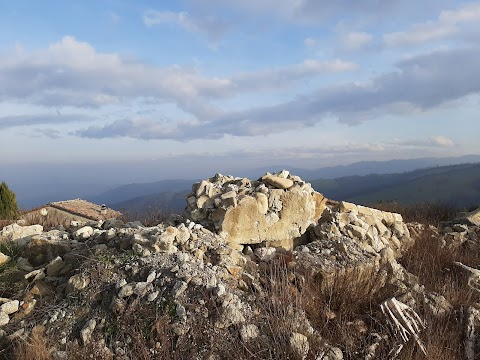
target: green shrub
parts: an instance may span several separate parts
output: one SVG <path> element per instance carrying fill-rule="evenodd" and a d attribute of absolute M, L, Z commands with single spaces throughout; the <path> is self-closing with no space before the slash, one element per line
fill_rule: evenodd
<path fill-rule="evenodd" d="M 18 207 L 15 194 L 10 190 L 5 182 L 0 183 L 0 219 L 7 220 L 13 220 L 17 218 L 18 214 Z"/>

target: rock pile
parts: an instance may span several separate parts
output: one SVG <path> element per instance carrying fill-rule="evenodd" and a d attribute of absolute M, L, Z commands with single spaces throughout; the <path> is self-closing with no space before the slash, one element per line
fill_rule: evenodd
<path fill-rule="evenodd" d="M 219 174 L 209 179 L 193 185 L 192 192 L 187 195 L 186 216 L 192 220 L 201 224 L 224 237 L 231 244 L 240 245 L 265 243 L 269 245 L 292 248 L 294 240 L 301 237 L 310 225 L 315 224 L 325 208 L 326 199 L 306 182 L 284 170 L 273 174 L 268 173 L 256 181 L 245 178 L 236 178 Z"/>
<path fill-rule="evenodd" d="M 312 237 L 321 240 L 342 237 L 349 239 L 353 239 L 363 250 L 370 254 L 379 254 L 386 248 L 393 250 L 394 254 L 398 257 L 413 244 L 408 228 L 400 214 L 387 212 L 371 208 L 342 201 L 326 209 L 319 220 L 317 225 L 313 228 Z"/>

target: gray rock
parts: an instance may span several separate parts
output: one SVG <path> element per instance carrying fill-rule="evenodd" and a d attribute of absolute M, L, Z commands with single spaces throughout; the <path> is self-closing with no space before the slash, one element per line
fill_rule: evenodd
<path fill-rule="evenodd" d="M 63 260 L 60 256 L 58 256 L 49 263 L 46 268 L 47 272 L 47 275 L 50 276 L 54 277 L 58 276 L 60 272 L 63 268 L 65 266 L 65 262 Z"/>
<path fill-rule="evenodd" d="M 182 281 L 177 281 L 174 286 L 171 292 L 171 294 L 175 299 L 179 297 L 184 293 L 188 286 L 188 285 L 186 282 Z"/>
<path fill-rule="evenodd" d="M 181 319 L 186 319 L 187 313 L 185 307 L 179 303 L 176 306 L 176 315 Z"/>
<path fill-rule="evenodd" d="M 17 265 L 18 269 L 30 272 L 34 269 L 33 267 L 28 260 L 28 259 L 22 257 L 18 257 L 17 260 Z"/>
<path fill-rule="evenodd" d="M 135 294 L 141 297 L 145 295 L 147 295 L 146 294 L 152 286 L 151 283 L 145 282 L 140 282 L 136 283 L 133 291 L 134 293 Z"/>

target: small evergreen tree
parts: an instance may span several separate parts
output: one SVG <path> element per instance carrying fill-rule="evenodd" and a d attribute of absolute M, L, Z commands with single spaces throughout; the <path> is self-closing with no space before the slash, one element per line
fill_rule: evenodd
<path fill-rule="evenodd" d="M 17 218 L 18 214 L 18 207 L 16 199 L 16 195 L 10 190 L 5 182 L 0 183 L 0 219 L 5 220 L 13 220 Z"/>

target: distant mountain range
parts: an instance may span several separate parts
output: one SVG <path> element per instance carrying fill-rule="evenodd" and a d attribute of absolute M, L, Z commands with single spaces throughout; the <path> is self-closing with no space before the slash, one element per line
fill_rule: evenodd
<path fill-rule="evenodd" d="M 166 209 L 170 207 L 177 211 L 183 207 L 179 199 L 190 189 L 192 184 L 198 180 L 179 179 L 140 183 L 135 183 L 118 186 L 103 183 L 93 175 L 89 175 L 89 181 L 82 183 L 80 178 L 60 180 L 52 176 L 52 182 L 35 183 L 36 177 L 20 176 L 18 182 L 5 180 L 16 194 L 19 205 L 25 209 L 43 205 L 50 202 L 75 198 L 79 197 L 100 204 L 106 204 L 116 209 L 127 209 L 131 208 L 135 210 L 146 208 L 140 204 L 145 203 L 150 207 Z M 366 161 L 345 165 L 312 169 L 295 168 L 285 165 L 279 165 L 260 168 L 244 171 L 240 174 L 232 174 L 239 176 L 244 176 L 255 179 L 261 176 L 267 171 L 271 172 L 286 169 L 308 181 L 312 181 L 319 190 L 324 192 L 332 198 L 347 199 L 364 202 L 377 197 L 374 193 L 375 186 L 378 192 L 378 197 L 388 198 L 392 196 L 387 190 L 394 186 L 401 187 L 412 182 L 404 173 L 420 169 L 470 163 L 480 163 L 480 155 L 467 155 L 460 157 L 436 158 L 423 158 L 403 160 L 377 161 Z M 395 174 L 384 178 L 381 175 Z M 401 192 L 400 187 L 396 192 Z M 421 174 L 421 170 L 415 174 Z M 364 181 L 365 185 L 359 185 Z"/>
<path fill-rule="evenodd" d="M 163 193 L 167 193 L 169 194 L 178 192 L 183 193 L 187 192 L 188 189 L 191 189 L 193 183 L 200 180 L 193 180 L 174 179 L 170 180 L 165 180 L 148 183 L 134 183 L 117 187 L 109 190 L 98 195 L 90 196 L 86 199 L 98 204 L 106 204 L 110 206 L 114 205 L 118 206 L 130 200 L 134 202 L 138 202 L 137 198 L 145 198 L 146 196 L 157 195 Z M 169 198 L 170 194 L 166 197 Z"/>
<path fill-rule="evenodd" d="M 403 204 L 411 204 L 425 201 L 447 203 L 459 207 L 468 207 L 474 205 L 480 205 L 480 164 L 465 164 L 430 168 L 401 173 L 343 177 L 335 179 L 319 179 L 311 181 L 313 187 L 328 198 L 338 200 L 344 200 L 366 205 L 381 201 L 395 200 Z"/>
<path fill-rule="evenodd" d="M 355 176 L 361 176 L 373 174 L 387 174 L 400 173 L 433 167 L 472 163 L 480 163 L 480 155 L 467 155 L 459 157 L 436 158 L 430 157 L 403 160 L 399 159 L 385 161 L 363 161 L 354 163 L 347 165 L 342 165 L 329 167 L 325 167 L 312 170 L 279 165 L 257 169 L 250 172 L 256 176 L 261 176 L 267 171 L 287 169 L 292 173 L 299 176 L 303 179 L 334 179 L 342 177 Z"/>

